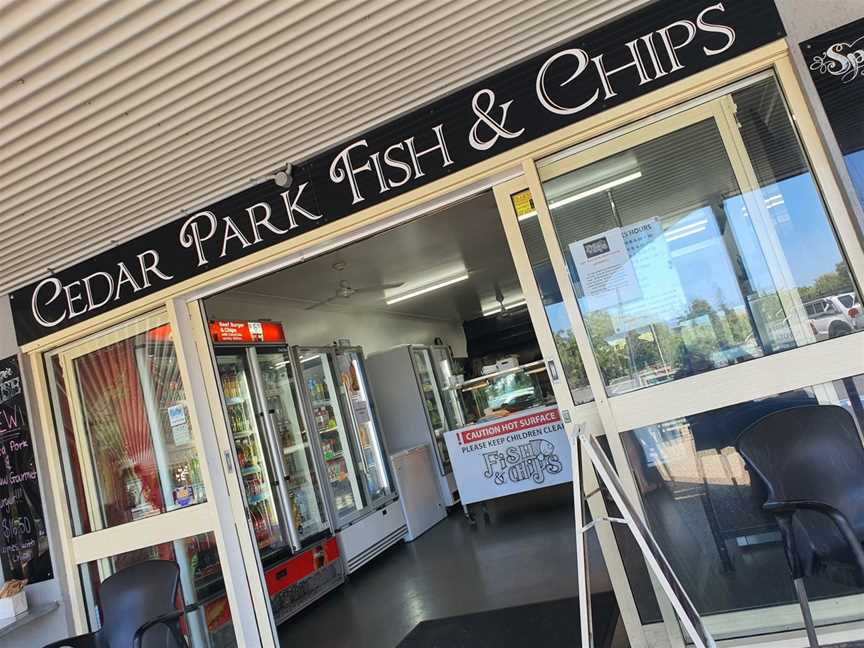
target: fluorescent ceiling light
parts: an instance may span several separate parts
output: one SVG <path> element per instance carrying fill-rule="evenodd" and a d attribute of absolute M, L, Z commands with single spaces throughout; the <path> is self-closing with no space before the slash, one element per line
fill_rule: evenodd
<path fill-rule="evenodd" d="M 524 305 L 527 303 L 525 299 L 523 299 L 512 303 L 503 305 L 503 310 L 500 305 L 494 307 L 487 310 L 483 310 L 482 313 L 483 317 L 487 317 L 493 315 L 501 313 L 504 310 L 510 310 Z"/>
<path fill-rule="evenodd" d="M 703 219 L 693 223 L 682 226 L 666 231 L 664 235 L 667 241 L 672 241 L 683 238 L 687 236 L 701 232 L 706 229 L 707 219 Z"/>
<path fill-rule="evenodd" d="M 641 171 L 636 171 L 629 174 L 610 181 L 559 200 L 550 202 L 548 208 L 554 209 L 602 192 L 642 177 Z"/>
<path fill-rule="evenodd" d="M 559 200 L 550 202 L 549 205 L 550 210 L 554 209 L 602 192 L 643 177 L 641 171 L 636 171 L 631 173 L 610 181 Z M 517 217 L 519 221 L 523 221 L 528 220 L 537 216 L 536 209 Z"/>
<path fill-rule="evenodd" d="M 393 298 L 385 301 L 387 305 L 395 304 L 427 293 L 468 279 L 470 275 L 464 274 L 457 277 L 446 280 Z"/>
<path fill-rule="evenodd" d="M 691 235 L 699 233 L 705 230 L 705 226 L 701 226 L 701 227 L 681 233 L 674 236 L 666 236 L 666 240 L 669 242 L 684 238 Z"/>

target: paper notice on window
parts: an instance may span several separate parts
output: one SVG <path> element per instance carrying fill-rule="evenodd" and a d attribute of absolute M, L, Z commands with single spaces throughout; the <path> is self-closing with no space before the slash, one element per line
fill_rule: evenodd
<path fill-rule="evenodd" d="M 616 332 L 623 332 L 640 328 L 662 321 L 671 322 L 683 317 L 687 309 L 687 303 L 682 284 L 659 219 L 650 218 L 623 227 L 621 231 L 630 260 L 641 290 L 640 298 L 626 304 L 610 313 Z"/>
<path fill-rule="evenodd" d="M 587 309 L 591 311 L 607 308 L 641 298 L 641 289 L 620 228 L 615 228 L 600 234 L 571 243 L 569 247 L 585 297 Z"/>
<path fill-rule="evenodd" d="M 365 424 L 370 422 L 371 418 L 371 414 L 368 401 L 362 400 L 354 400 L 352 403 L 353 410 L 358 424 Z"/>

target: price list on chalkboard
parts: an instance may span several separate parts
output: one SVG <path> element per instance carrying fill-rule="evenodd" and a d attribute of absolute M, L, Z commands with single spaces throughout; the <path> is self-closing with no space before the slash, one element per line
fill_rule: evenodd
<path fill-rule="evenodd" d="M 35 459 L 19 365 L 16 355 L 0 361 L 0 579 L 26 579 L 31 583 L 53 578 Z"/>

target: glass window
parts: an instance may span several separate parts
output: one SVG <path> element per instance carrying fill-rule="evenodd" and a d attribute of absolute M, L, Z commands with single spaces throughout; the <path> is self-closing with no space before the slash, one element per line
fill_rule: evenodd
<path fill-rule="evenodd" d="M 185 604 L 201 603 L 201 607 L 185 616 L 179 627 L 191 648 L 233 648 L 237 645 L 216 542 L 212 532 L 152 546 L 79 565 L 91 628 L 95 630 L 102 625 L 102 603 L 100 597 L 100 586 L 104 580 L 123 569 L 151 560 L 168 560 L 178 563 L 180 575 L 180 593 L 175 605 L 178 610 Z"/>
<path fill-rule="evenodd" d="M 140 321 L 106 335 L 58 352 L 48 359 L 48 372 L 73 528 L 76 535 L 114 526 L 196 504 L 206 500 L 194 438 L 194 423 L 190 418 L 169 325 L 150 321 Z"/>
<path fill-rule="evenodd" d="M 772 516 L 761 510 L 767 496 L 758 480 L 749 471 L 734 447 L 739 434 L 748 426 L 769 413 L 792 406 L 818 403 L 839 404 L 851 413 L 861 429 L 864 424 L 864 374 L 837 381 L 635 429 L 623 435 L 630 466 L 643 501 L 647 519 L 670 564 L 700 613 L 707 615 L 797 602 L 779 533 Z M 839 566 L 830 573 L 806 578 L 806 587 L 811 600 L 864 594 L 864 590 L 855 585 L 854 573 Z M 817 618 L 819 622 L 838 621 L 843 609 L 855 610 L 859 618 L 864 607 L 859 599 L 850 599 L 851 603 L 836 602 L 834 616 Z M 764 619 L 753 619 L 763 631 L 772 624 Z M 791 623 L 799 623 L 800 615 L 796 605 Z"/>
<path fill-rule="evenodd" d="M 701 119 L 684 114 L 678 117 L 682 128 L 647 139 L 635 146 L 544 182 L 547 204 L 609 394 L 626 392 L 861 330 L 864 323 L 840 298 L 860 300 L 775 79 L 767 78 L 709 104 Z M 523 229 L 537 218 L 525 217 Z"/>
<path fill-rule="evenodd" d="M 563 372 L 576 405 L 592 401 L 593 397 L 573 333 L 571 325 L 544 241 L 531 194 L 529 190 L 525 190 L 511 196 L 536 283 L 540 292 L 546 314 L 563 367 Z"/>

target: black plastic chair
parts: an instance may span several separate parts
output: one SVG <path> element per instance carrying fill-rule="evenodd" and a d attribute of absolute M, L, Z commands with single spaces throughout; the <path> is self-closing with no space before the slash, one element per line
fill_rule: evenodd
<path fill-rule="evenodd" d="M 175 561 L 153 560 L 139 563 L 124 569 L 109 577 L 100 586 L 100 597 L 102 612 L 102 626 L 98 631 L 54 642 L 43 648 L 189 648 L 179 626 L 179 620 L 184 614 L 198 608 L 198 604 L 189 605 L 183 609 L 176 608 L 179 585 L 179 569 Z"/>
<path fill-rule="evenodd" d="M 831 405 L 811 405 L 791 408 L 769 414 L 743 431 L 735 444 L 746 463 L 767 487 L 768 498 L 763 507 L 774 516 L 779 526 L 810 644 L 816 648 L 818 643 L 803 581 L 804 577 L 838 566 L 845 567 L 857 583 L 864 584 L 864 448 L 852 416 L 842 407 Z"/>

